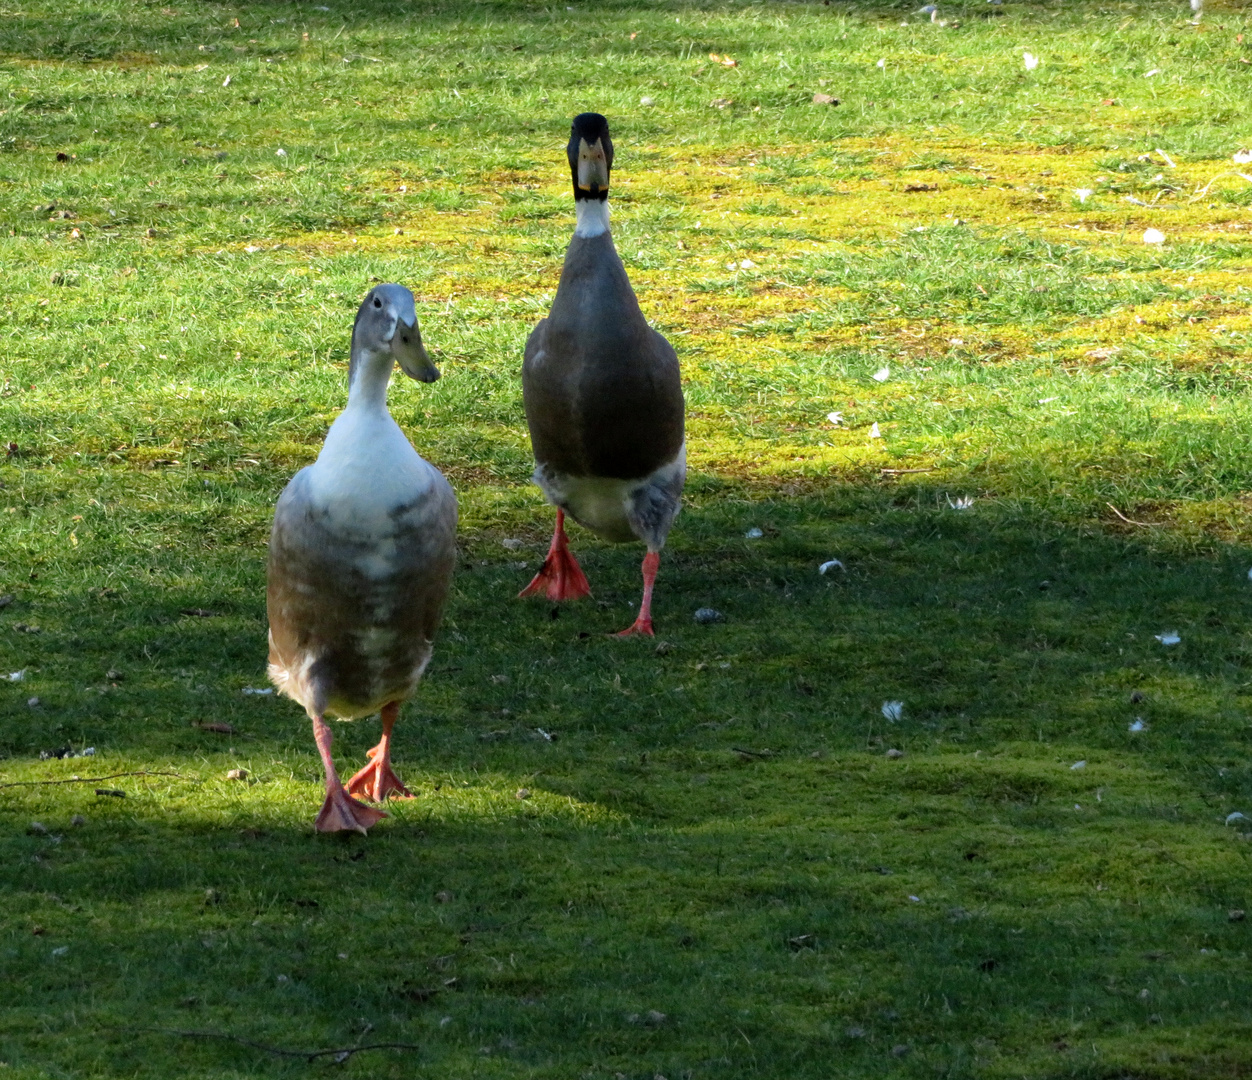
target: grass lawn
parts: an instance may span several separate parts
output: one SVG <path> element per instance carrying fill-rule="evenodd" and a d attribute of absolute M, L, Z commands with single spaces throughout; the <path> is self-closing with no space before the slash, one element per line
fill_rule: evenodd
<path fill-rule="evenodd" d="M 934 25 L 907 3 L 445 3 L 30 0 L 0 17 L 0 595 L 0 792 L 0 1079 L 343 1076 L 456 1078 L 1241 1077 L 1252 1075 L 1252 622 L 1252 374 L 1252 166 L 1231 159 L 1252 144 L 1252 7 L 1213 0 L 1198 27 L 1183 2 L 951 3 Z M 322 776 L 307 720 L 291 702 L 245 691 L 265 686 L 264 554 L 273 501 L 343 407 L 352 314 L 375 280 L 409 285 L 442 381 L 393 385 L 392 412 L 461 498 L 463 556 L 428 678 L 397 726 L 396 768 L 419 795 L 364 838 L 313 834 Z M 570 116 L 588 108 L 608 114 L 615 138 L 614 235 L 646 312 L 679 349 L 688 399 L 689 497 L 661 564 L 654 642 L 606 638 L 632 620 L 640 553 L 570 531 L 596 599 L 564 608 L 513 599 L 543 557 L 553 517 L 534 486 L 518 382 L 524 335 L 549 305 L 574 219 L 564 149 Z M 353 772 L 379 732 L 374 720 L 336 727 L 339 764 Z"/>

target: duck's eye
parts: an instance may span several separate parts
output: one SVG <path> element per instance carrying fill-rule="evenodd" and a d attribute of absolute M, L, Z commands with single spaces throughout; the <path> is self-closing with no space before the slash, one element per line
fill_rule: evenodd
<path fill-rule="evenodd" d="M 375 308 L 382 308 L 381 300 L 376 297 L 373 303 Z"/>

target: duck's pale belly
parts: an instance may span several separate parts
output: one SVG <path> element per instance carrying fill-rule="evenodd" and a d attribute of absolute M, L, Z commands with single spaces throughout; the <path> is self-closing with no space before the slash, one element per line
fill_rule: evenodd
<path fill-rule="evenodd" d="M 656 551 L 663 546 L 666 535 L 680 508 L 686 465 L 684 443 L 675 459 L 643 479 L 626 479 L 572 476 L 544 466 L 535 469 L 534 480 L 551 503 L 564 509 L 577 521 L 603 539 L 617 543 L 640 540 Z"/>
<path fill-rule="evenodd" d="M 414 455 L 419 468 L 383 476 L 343 468 L 332 475 L 316 466 L 293 479 L 276 512 L 269 558 L 270 676 L 280 690 L 316 714 L 331 713 L 346 718 L 369 715 L 388 702 L 410 697 L 429 659 L 455 559 L 456 505 L 451 489 L 438 471 Z"/>

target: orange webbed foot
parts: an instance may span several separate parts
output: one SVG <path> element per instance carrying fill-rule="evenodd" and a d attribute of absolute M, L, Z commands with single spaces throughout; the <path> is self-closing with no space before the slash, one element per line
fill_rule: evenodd
<path fill-rule="evenodd" d="M 552 542 L 543 566 L 528 585 L 518 595 L 520 599 L 545 592 L 548 599 L 556 602 L 577 599 L 591 595 L 589 584 L 568 545 L 568 540 L 564 531 L 564 511 L 558 508 Z"/>
<path fill-rule="evenodd" d="M 651 617 L 640 616 L 632 625 L 623 631 L 617 632 L 611 636 L 622 638 L 634 636 L 644 636 L 651 637 L 655 637 Z"/>
<path fill-rule="evenodd" d="M 556 602 L 573 600 L 592 595 L 588 581 L 572 553 L 566 547 L 549 553 L 542 567 L 532 580 L 517 596 L 523 598 L 544 593 L 549 600 Z"/>
<path fill-rule="evenodd" d="M 390 797 L 409 799 L 415 798 L 391 767 L 389 759 L 380 745 L 371 749 L 369 753 L 371 761 L 350 779 L 345 786 L 349 795 L 367 798 L 375 802 L 381 802 Z"/>
<path fill-rule="evenodd" d="M 387 816 L 385 812 L 369 807 L 351 798 L 343 788 L 329 791 L 314 824 L 318 832 L 356 831 L 364 835 L 368 829 Z"/>

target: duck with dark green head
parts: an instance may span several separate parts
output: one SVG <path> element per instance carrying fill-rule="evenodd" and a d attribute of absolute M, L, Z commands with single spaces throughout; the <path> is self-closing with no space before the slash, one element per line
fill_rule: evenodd
<path fill-rule="evenodd" d="M 522 379 L 524 403 L 536 465 L 534 480 L 557 510 L 554 538 L 544 565 L 520 596 L 542 594 L 559 601 L 590 595 L 588 583 L 570 549 L 563 525 L 566 514 L 601 538 L 613 542 L 644 542 L 643 593 L 636 621 L 622 635 L 653 635 L 651 605 L 660 552 L 680 507 L 685 474 L 684 401 L 675 349 L 645 319 L 610 234 L 608 199 L 614 152 L 606 118 L 596 112 L 575 116 L 567 149 L 577 219 L 550 314 L 533 329 L 525 348 Z"/>

